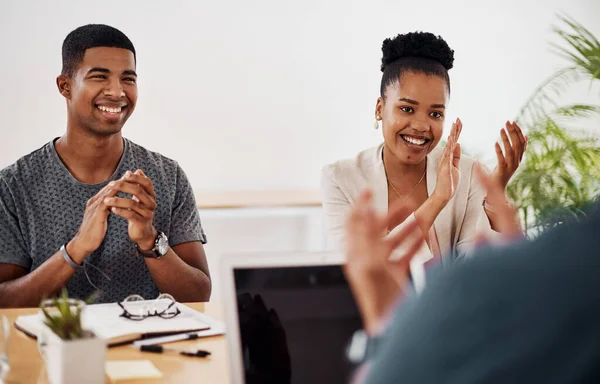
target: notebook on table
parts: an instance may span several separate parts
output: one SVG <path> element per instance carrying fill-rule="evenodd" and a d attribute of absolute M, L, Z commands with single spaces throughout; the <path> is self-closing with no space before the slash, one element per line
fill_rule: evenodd
<path fill-rule="evenodd" d="M 83 313 L 82 320 L 83 328 L 93 331 L 97 336 L 106 340 L 108 347 L 127 343 L 148 337 L 206 330 L 210 329 L 208 322 L 202 319 L 207 316 L 181 303 L 176 304 L 181 313 L 174 317 L 166 319 L 156 316 L 148 317 L 142 320 L 131 320 L 120 316 L 124 310 L 116 303 L 87 305 Z M 37 313 L 32 315 L 19 316 L 15 322 L 15 327 L 31 337 L 37 338 L 43 325 L 44 319 L 43 314 Z M 146 302 L 151 303 L 153 299 Z"/>

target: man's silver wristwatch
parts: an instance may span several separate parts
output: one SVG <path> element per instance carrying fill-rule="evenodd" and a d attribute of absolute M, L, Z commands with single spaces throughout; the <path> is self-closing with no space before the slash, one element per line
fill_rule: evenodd
<path fill-rule="evenodd" d="M 163 256 L 167 253 L 169 246 L 168 239 L 166 235 L 162 232 L 158 232 L 157 236 L 154 243 L 154 247 L 152 249 L 145 251 L 141 250 L 137 244 L 136 245 L 137 251 L 143 256 L 149 258 L 153 258 L 157 259 Z"/>

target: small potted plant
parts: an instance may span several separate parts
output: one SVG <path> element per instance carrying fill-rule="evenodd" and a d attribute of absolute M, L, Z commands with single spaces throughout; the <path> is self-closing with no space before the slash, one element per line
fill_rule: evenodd
<path fill-rule="evenodd" d="M 98 337 L 92 332 L 83 328 L 82 323 L 82 315 L 87 303 L 92 301 L 93 297 L 85 301 L 69 298 L 66 289 L 63 289 L 61 295 L 54 299 L 44 300 L 39 307 L 44 319 L 44 324 L 39 336 L 39 342 L 41 351 L 46 363 L 49 382 L 53 384 L 78 384 L 82 383 L 101 384 L 105 382 L 105 367 L 106 345 L 104 340 Z"/>

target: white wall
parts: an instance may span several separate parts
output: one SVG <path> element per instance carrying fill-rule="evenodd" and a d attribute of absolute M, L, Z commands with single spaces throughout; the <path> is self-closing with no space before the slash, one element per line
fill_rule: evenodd
<path fill-rule="evenodd" d="M 0 168 L 62 133 L 65 128 L 65 105 L 54 84 L 61 65 L 60 48 L 65 35 L 80 24 L 105 22 L 124 31 L 138 48 L 139 106 L 125 129 L 126 137 L 180 161 L 197 190 L 292 188 L 318 188 L 320 166 L 380 142 L 380 133 L 372 130 L 373 110 L 379 87 L 380 46 L 383 38 L 418 29 L 441 34 L 456 52 L 455 68 L 451 72 L 453 95 L 448 121 L 460 116 L 465 125 L 462 142 L 466 148 L 491 155 L 494 141 L 504 121 L 512 118 L 536 86 L 564 62 L 549 51 L 548 43 L 554 37 L 549 30 L 557 11 L 565 11 L 600 35 L 600 2 L 593 0 L 418 1 L 282 0 L 159 1 L 3 0 L 0 5 L 0 134 Z"/>
<path fill-rule="evenodd" d="M 221 282 L 219 276 L 219 264 L 222 254 L 272 251 L 291 252 L 312 252 L 326 250 L 325 233 L 321 207 L 291 207 L 277 209 L 267 208 L 224 209 L 210 209 L 200 210 L 202 225 L 207 235 L 208 242 L 205 247 L 208 262 L 211 273 L 213 290 L 211 298 L 218 301 L 221 296 Z"/>

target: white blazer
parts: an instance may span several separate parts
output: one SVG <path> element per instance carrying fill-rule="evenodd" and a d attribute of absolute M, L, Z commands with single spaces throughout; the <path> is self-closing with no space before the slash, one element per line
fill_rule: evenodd
<path fill-rule="evenodd" d="M 328 248 L 337 250 L 343 249 L 346 220 L 359 195 L 366 189 L 371 189 L 376 212 L 382 214 L 388 211 L 388 186 L 382 157 L 383 143 L 378 146 L 362 151 L 354 158 L 342 160 L 323 167 L 321 181 L 324 214 Z M 485 191 L 477 180 L 473 170 L 475 159 L 462 155 L 459 166 L 460 174 L 460 181 L 454 196 L 440 213 L 434 222 L 434 228 L 442 257 L 442 262 L 468 254 L 474 245 L 476 233 L 482 231 L 489 235 L 494 232 L 491 227 L 482 205 L 485 195 Z M 427 171 L 426 178 L 428 194 L 435 190 L 438 162 L 443 152 L 443 148 L 437 147 L 427 156 Z"/>

